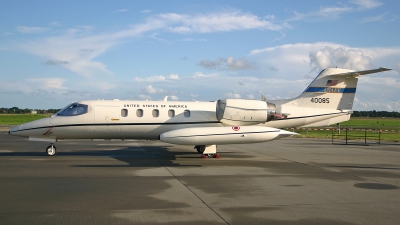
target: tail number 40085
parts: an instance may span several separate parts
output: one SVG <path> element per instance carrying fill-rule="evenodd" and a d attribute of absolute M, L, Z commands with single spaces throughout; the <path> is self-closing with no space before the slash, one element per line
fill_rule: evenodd
<path fill-rule="evenodd" d="M 329 103 L 329 98 L 311 98 L 311 102 L 316 103 Z"/>

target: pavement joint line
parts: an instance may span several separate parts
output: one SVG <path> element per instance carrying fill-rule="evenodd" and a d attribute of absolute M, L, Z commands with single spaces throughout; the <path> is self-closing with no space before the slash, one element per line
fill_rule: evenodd
<path fill-rule="evenodd" d="M 293 160 L 288 159 L 275 156 L 264 153 L 262 153 L 255 151 L 248 150 L 248 149 L 231 146 L 231 147 L 247 151 L 255 153 L 272 157 L 277 159 L 284 160 L 290 162 L 308 166 L 325 170 L 336 173 L 340 173 L 344 175 L 361 179 L 368 181 L 371 181 L 380 184 L 389 184 L 394 186 L 398 186 L 390 183 L 383 182 L 376 180 L 348 173 L 337 171 L 327 168 L 310 164 L 300 162 Z"/>
<path fill-rule="evenodd" d="M 208 208 L 213 212 L 221 219 L 227 224 L 230 225 L 230 223 L 226 220 L 215 210 L 202 199 L 191 189 L 186 185 L 173 173 L 165 166 L 164 167 L 158 159 L 157 161 L 161 167 L 162 167 L 166 170 L 188 190 L 198 199 Z M 141 147 L 143 147 L 139 144 L 141 143 L 136 143 Z M 151 155 L 153 154 L 148 153 Z M 145 150 L 146 152 L 148 151 L 146 150 Z M 152 157 L 154 158 L 153 155 Z"/>

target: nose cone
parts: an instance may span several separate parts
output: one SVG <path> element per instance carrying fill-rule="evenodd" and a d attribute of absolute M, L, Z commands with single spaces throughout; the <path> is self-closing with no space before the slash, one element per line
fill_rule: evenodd
<path fill-rule="evenodd" d="M 10 136 L 11 135 L 26 137 L 30 137 L 41 136 L 49 129 L 50 125 L 50 118 L 44 118 L 38 120 L 27 123 L 17 126 L 13 127 L 9 132 Z"/>

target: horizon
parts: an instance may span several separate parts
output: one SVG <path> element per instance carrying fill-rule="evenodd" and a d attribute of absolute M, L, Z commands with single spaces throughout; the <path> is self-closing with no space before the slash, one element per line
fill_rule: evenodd
<path fill-rule="evenodd" d="M 3 22 L 0 32 L 0 107 L 12 108 L 15 104 L 25 108 L 62 108 L 74 101 L 102 99 L 141 100 L 162 100 L 166 94 L 173 101 L 207 101 L 230 98 L 259 99 L 264 96 L 269 100 L 296 98 L 323 68 L 334 67 L 355 70 L 364 70 L 386 67 L 394 70 L 363 76 L 359 79 L 353 111 L 369 111 L 373 110 L 400 111 L 400 49 L 399 14 L 400 2 L 384 0 L 307 1 L 303 2 L 294 1 L 274 2 L 274 6 L 265 1 L 257 0 L 248 2 L 236 1 L 196 1 L 186 2 L 174 1 L 161 3 L 157 1 L 135 2 L 106 2 L 88 1 L 84 3 L 74 0 L 49 5 L 47 1 L 37 1 L 5 0 L 0 9 L 0 17 Z"/>

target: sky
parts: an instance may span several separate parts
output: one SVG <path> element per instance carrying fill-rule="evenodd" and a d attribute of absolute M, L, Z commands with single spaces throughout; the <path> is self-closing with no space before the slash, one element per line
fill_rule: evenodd
<path fill-rule="evenodd" d="M 275 1 L 256 0 L 248 1 L 208 1 L 117 1 L 41 1 L 1 0 L 0 8 L 0 107 L 13 107 L 38 109 L 61 108 L 72 102 L 83 100 L 104 99 L 137 100 L 160 100 L 167 96 L 169 100 L 190 101 L 212 101 L 228 98 L 259 99 L 263 96 L 271 100 L 297 97 L 323 68 L 334 67 L 356 70 L 365 70 L 383 67 L 392 68 L 392 71 L 362 76 L 359 80 L 353 110 L 400 111 L 400 0 L 299 1 L 295 0 Z"/>

